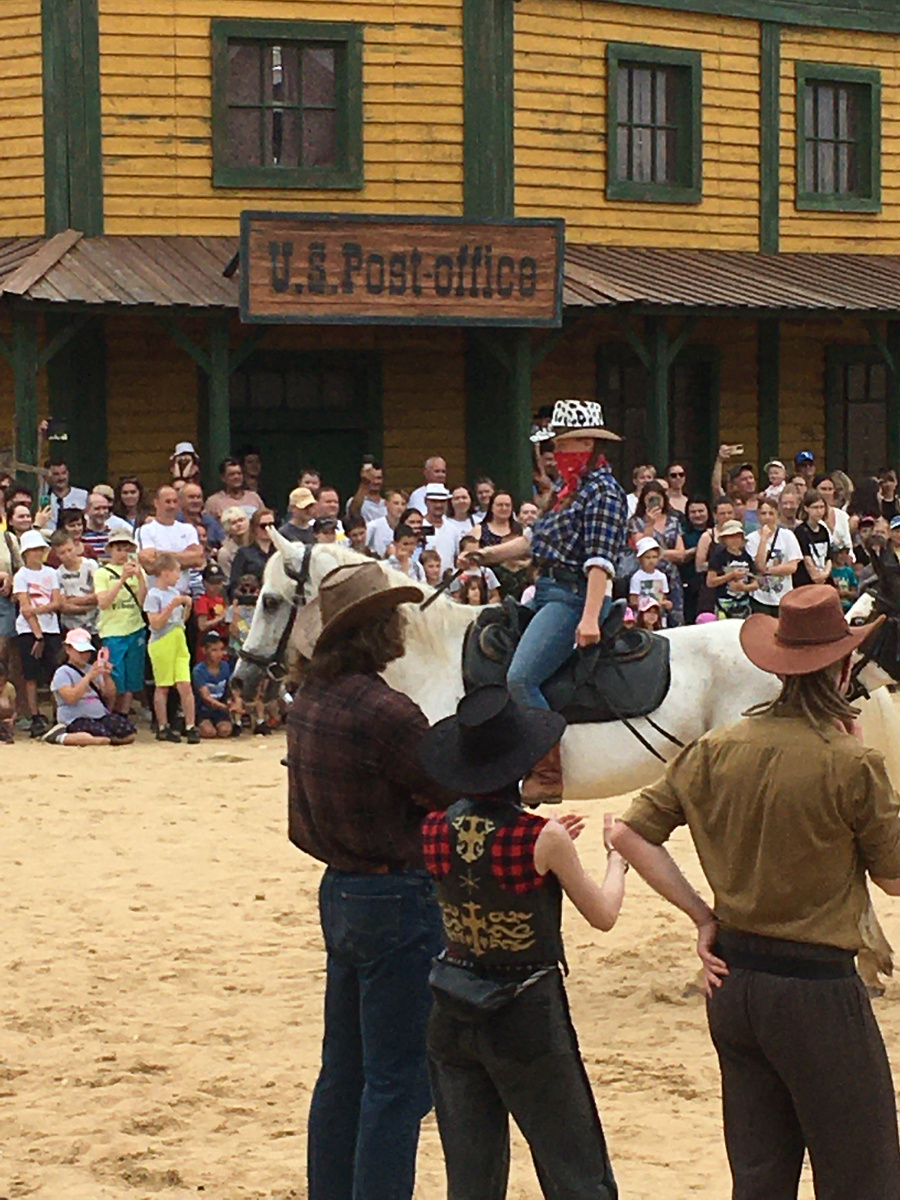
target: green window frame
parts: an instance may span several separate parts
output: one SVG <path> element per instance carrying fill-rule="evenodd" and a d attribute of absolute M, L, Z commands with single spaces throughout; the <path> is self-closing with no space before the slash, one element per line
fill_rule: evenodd
<path fill-rule="evenodd" d="M 358 189 L 364 185 L 363 136 L 362 25 L 355 23 L 228 19 L 215 18 L 211 22 L 212 62 L 212 133 L 214 186 L 235 188 Z M 301 126 L 305 115 L 318 109 L 316 104 L 305 102 L 299 64 L 295 98 L 288 100 L 267 99 L 263 90 L 256 101 L 228 106 L 229 48 L 240 45 L 257 44 L 264 48 L 295 46 L 308 51 L 330 49 L 334 51 L 335 79 L 333 110 L 335 114 L 335 161 L 326 165 L 233 165 L 229 156 L 229 112 L 242 107 L 261 113 L 261 137 L 267 137 L 266 112 L 289 113 Z M 318 111 L 332 111 L 330 105 Z M 297 136 L 302 147 L 303 134 Z"/>
<path fill-rule="evenodd" d="M 699 51 L 636 44 L 608 43 L 607 54 L 607 199 L 694 205 L 702 201 L 702 57 Z M 638 154 L 643 160 L 643 166 L 637 165 Z"/>
<path fill-rule="evenodd" d="M 796 66 L 797 180 L 795 204 L 798 210 L 876 213 L 881 211 L 881 72 L 876 69 L 806 62 L 798 62 Z"/>

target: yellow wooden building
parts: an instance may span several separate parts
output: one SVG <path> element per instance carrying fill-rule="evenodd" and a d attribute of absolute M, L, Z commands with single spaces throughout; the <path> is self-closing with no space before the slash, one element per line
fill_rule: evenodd
<path fill-rule="evenodd" d="M 857 474 L 900 459 L 900 15 L 896 0 L 41 0 L 5 0 L 0 8 L 0 443 L 34 462 L 39 415 L 67 421 L 72 474 L 80 484 L 135 473 L 154 484 L 178 439 L 198 443 L 208 466 L 243 442 L 262 446 L 269 490 L 279 503 L 300 467 L 313 462 L 347 490 L 366 451 L 383 456 L 390 481 L 414 486 L 427 453 L 445 454 L 452 482 L 486 472 L 524 494 L 530 480 L 526 429 L 532 411 L 563 394 L 595 395 L 606 404 L 608 423 L 627 435 L 617 467 L 679 457 L 702 489 L 718 441 L 742 442 L 752 461 L 809 447 L 830 466 Z M 424 326 L 241 326 L 236 276 L 223 274 L 235 255 L 240 214 L 244 209 L 468 218 L 562 217 L 566 221 L 565 306 L 562 328 L 548 332 Z"/>

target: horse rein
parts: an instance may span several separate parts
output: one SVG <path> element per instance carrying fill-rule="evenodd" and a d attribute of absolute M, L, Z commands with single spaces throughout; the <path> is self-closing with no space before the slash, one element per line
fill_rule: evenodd
<path fill-rule="evenodd" d="M 272 653 L 265 655 L 246 650 L 242 647 L 238 652 L 238 659 L 263 670 L 272 682 L 281 683 L 286 677 L 287 672 L 282 663 L 283 655 L 292 633 L 298 612 L 307 604 L 305 589 L 310 576 L 312 544 L 306 544 L 304 548 L 299 568 L 294 568 L 286 559 L 284 565 L 285 574 L 295 582 L 296 586 L 289 619 L 275 649 Z"/>

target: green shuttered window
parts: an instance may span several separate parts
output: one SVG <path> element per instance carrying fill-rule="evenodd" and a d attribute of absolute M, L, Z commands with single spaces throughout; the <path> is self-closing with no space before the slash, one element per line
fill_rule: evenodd
<path fill-rule="evenodd" d="M 607 198 L 614 200 L 647 201 L 684 204 L 699 203 L 702 197 L 702 69 L 700 52 L 611 42 L 607 48 L 608 77 L 607 124 L 608 161 Z"/>
<path fill-rule="evenodd" d="M 213 183 L 222 187 L 362 188 L 362 33 L 359 25 L 306 22 L 213 19 L 212 24 L 213 115 Z"/>
<path fill-rule="evenodd" d="M 797 188 L 796 205 L 798 209 L 856 212 L 879 212 L 881 207 L 880 139 L 881 79 L 878 70 L 798 62 L 796 69 L 797 91 Z"/>

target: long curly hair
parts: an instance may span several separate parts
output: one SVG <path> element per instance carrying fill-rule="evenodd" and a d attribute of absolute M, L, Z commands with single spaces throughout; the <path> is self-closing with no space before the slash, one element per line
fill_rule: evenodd
<path fill-rule="evenodd" d="M 840 691 L 840 677 L 832 666 L 818 671 L 800 675 L 785 676 L 780 695 L 774 700 L 756 705 L 746 711 L 745 716 L 783 715 L 787 710 L 800 711 L 810 726 L 827 741 L 823 727 L 845 726 L 859 718 L 860 710 L 852 705 Z"/>
<path fill-rule="evenodd" d="M 405 655 L 406 616 L 396 608 L 350 631 L 322 649 L 315 649 L 311 659 L 302 668 L 302 680 L 323 684 L 332 683 L 345 676 L 355 674 L 371 675 L 381 673 L 388 664 Z"/>

